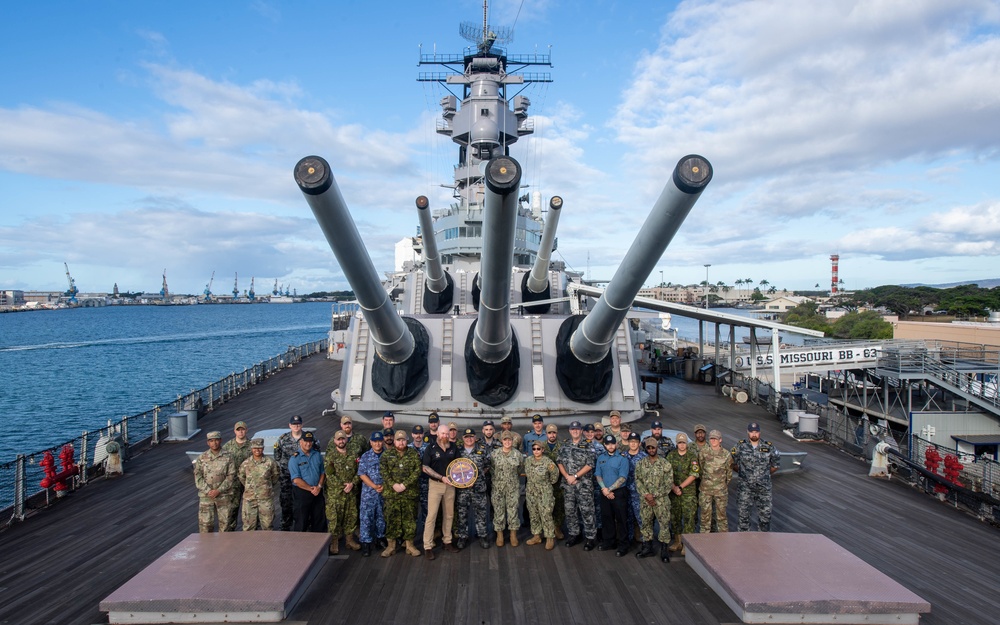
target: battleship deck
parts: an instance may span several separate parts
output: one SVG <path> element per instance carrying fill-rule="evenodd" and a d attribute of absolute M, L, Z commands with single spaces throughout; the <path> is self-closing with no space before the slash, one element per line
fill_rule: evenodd
<path fill-rule="evenodd" d="M 392 558 L 361 558 L 355 553 L 330 558 L 289 617 L 289 621 L 319 625 L 366 619 L 397 623 L 450 622 L 645 622 L 726 625 L 740 620 L 680 557 L 665 566 L 656 559 L 616 558 L 614 554 L 559 546 L 551 553 L 538 546 L 481 550 L 476 543 L 459 554 L 443 553 L 433 562 L 400 554 Z M 899 484 L 868 478 L 866 465 L 830 446 L 796 442 L 780 434 L 777 423 L 752 404 L 739 405 L 715 396 L 713 388 L 668 378 L 661 388 L 665 426 L 690 431 L 696 421 L 721 430 L 728 446 L 738 440 L 749 420 L 760 420 L 765 435 L 784 451 L 809 451 L 804 472 L 780 476 L 775 482 L 773 531 L 822 534 L 931 603 L 932 611 L 921 618 L 921 624 L 972 625 L 990 621 L 1000 605 L 995 594 L 996 564 L 1000 559 L 997 530 Z M 0 623 L 83 625 L 108 622 L 97 604 L 195 530 L 197 509 L 190 463 L 184 451 L 204 447 L 204 439 L 160 446 L 127 462 L 125 478 L 95 481 L 58 504 L 0 532 Z M 334 420 L 318 416 L 329 406 L 329 392 L 338 376 L 339 363 L 313 357 L 243 393 L 203 418 L 200 427 L 228 432 L 236 420 L 247 420 L 250 431 L 283 426 L 291 414 L 303 414 L 307 425 L 315 425 L 324 446 L 334 429 Z M 778 577 L 784 572 L 771 570 L 760 573 Z M 730 524 L 736 508 L 730 501 Z"/>

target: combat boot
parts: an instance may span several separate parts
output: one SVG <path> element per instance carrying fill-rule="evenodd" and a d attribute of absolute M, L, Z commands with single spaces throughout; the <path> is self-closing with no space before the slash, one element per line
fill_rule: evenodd
<path fill-rule="evenodd" d="M 511 547 L 515 547 L 519 546 L 518 538 L 517 537 L 516 530 L 510 530 L 510 538 L 509 542 Z"/>
<path fill-rule="evenodd" d="M 367 542 L 361 544 L 361 555 L 364 557 L 369 557 L 371 554 L 371 543 Z"/>
<path fill-rule="evenodd" d="M 415 546 L 412 540 L 405 540 L 404 543 L 406 553 L 411 556 L 415 557 L 419 557 L 421 554 L 419 550 Z"/>
<path fill-rule="evenodd" d="M 480 540 L 480 545 L 482 549 L 488 549 L 490 546 L 490 541 L 485 537 L 481 537 Z"/>
<path fill-rule="evenodd" d="M 396 548 L 396 539 L 386 539 L 386 548 L 381 552 L 380 557 L 387 558 L 395 554 Z"/>
<path fill-rule="evenodd" d="M 504 546 L 504 542 L 503 531 L 499 530 L 495 533 L 497 534 L 496 541 L 496 546 L 498 547 L 502 547 Z"/>
<path fill-rule="evenodd" d="M 332 536 L 328 551 L 330 555 L 339 555 L 339 544 L 340 536 L 338 535 L 336 536 Z"/>
<path fill-rule="evenodd" d="M 634 529 L 634 537 L 633 542 L 637 542 L 638 543 L 642 542 L 641 535 L 641 530 L 637 523 Z"/>
<path fill-rule="evenodd" d="M 354 551 L 358 551 L 361 549 L 361 545 L 355 540 L 353 534 L 347 534 L 345 537 L 345 544 L 347 548 Z"/>
<path fill-rule="evenodd" d="M 682 550 L 683 547 L 681 542 L 682 534 L 678 532 L 675 536 L 674 540 L 669 546 L 669 550 L 672 552 L 676 552 Z"/>
<path fill-rule="evenodd" d="M 670 562 L 670 554 L 669 550 L 666 545 L 661 545 L 660 557 L 662 562 Z"/>
<path fill-rule="evenodd" d="M 540 535 L 535 534 L 524 543 L 527 545 L 536 545 L 541 543 L 542 539 Z"/>
<path fill-rule="evenodd" d="M 643 541 L 640 550 L 636 554 L 636 558 L 645 558 L 654 555 L 652 545 L 652 541 Z"/>
<path fill-rule="evenodd" d="M 545 549 L 548 550 L 553 550 L 555 546 L 555 539 L 551 537 L 549 537 L 545 539 Z"/>
<path fill-rule="evenodd" d="M 558 526 L 555 531 L 555 539 L 558 540 L 562 540 L 564 539 L 564 535 L 560 528 Z"/>

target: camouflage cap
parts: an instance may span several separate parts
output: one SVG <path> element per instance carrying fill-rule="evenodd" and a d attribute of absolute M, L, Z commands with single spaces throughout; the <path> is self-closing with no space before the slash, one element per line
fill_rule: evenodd
<path fill-rule="evenodd" d="M 693 431 L 697 434 L 698 431 L 707 432 L 707 427 L 702 424 L 696 424 Z"/>
<path fill-rule="evenodd" d="M 251 440 L 251 449 L 264 449 L 264 442 L 263 438 L 256 438 Z"/>
<path fill-rule="evenodd" d="M 209 431 L 206 436 L 207 440 L 220 439 L 222 438 L 221 433 L 222 432 L 216 431 Z"/>
<path fill-rule="evenodd" d="M 342 431 L 343 430 L 338 430 L 334 435 L 334 440 L 347 440 L 348 436 L 347 436 L 346 432 Z"/>
<path fill-rule="evenodd" d="M 621 417 L 621 413 L 617 410 L 613 410 L 609 412 L 609 418 L 612 417 Z"/>
<path fill-rule="evenodd" d="M 676 443 L 688 443 L 688 438 L 686 434 L 684 433 L 678 433 L 676 436 Z"/>
<path fill-rule="evenodd" d="M 348 423 L 352 423 L 353 425 L 353 422 L 350 416 L 341 416 L 340 423 L 342 425 Z"/>
<path fill-rule="evenodd" d="M 509 416 L 505 416 L 501 418 L 501 424 L 512 424 L 512 418 Z"/>
<path fill-rule="evenodd" d="M 234 430 L 242 428 L 243 429 L 247 429 L 247 424 L 243 421 L 239 421 L 234 425 Z"/>
<path fill-rule="evenodd" d="M 400 429 L 395 431 L 394 440 L 398 441 L 400 440 L 404 441 L 408 441 L 409 437 L 404 430 Z"/>
<path fill-rule="evenodd" d="M 458 431 L 458 427 L 457 423 L 451 421 L 448 425 L 448 429 L 451 430 L 455 430 L 456 432 Z"/>
<path fill-rule="evenodd" d="M 712 430 L 709 434 L 709 438 L 712 439 L 717 439 L 721 440 L 723 438 L 721 432 L 718 430 Z"/>
<path fill-rule="evenodd" d="M 513 436 L 512 432 L 506 431 L 500 434 L 500 441 L 505 440 L 513 440 L 514 436 Z"/>
<path fill-rule="evenodd" d="M 605 426 L 606 425 L 601 422 L 595 422 L 593 425 L 594 429 L 603 431 L 603 430 Z"/>
<path fill-rule="evenodd" d="M 545 427 L 546 434 L 550 432 L 554 433 L 558 433 L 558 428 L 555 424 L 551 424 Z"/>
<path fill-rule="evenodd" d="M 652 437 L 647 437 L 642 443 L 644 447 L 655 447 L 658 445 L 658 441 Z"/>

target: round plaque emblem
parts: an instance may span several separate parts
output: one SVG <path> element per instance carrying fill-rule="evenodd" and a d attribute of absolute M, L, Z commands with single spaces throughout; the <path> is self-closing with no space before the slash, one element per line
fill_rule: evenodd
<path fill-rule="evenodd" d="M 449 477 L 456 488 L 468 488 L 474 485 L 478 477 L 478 467 L 473 461 L 467 458 L 462 457 L 454 460 L 448 465 L 447 470 Z"/>

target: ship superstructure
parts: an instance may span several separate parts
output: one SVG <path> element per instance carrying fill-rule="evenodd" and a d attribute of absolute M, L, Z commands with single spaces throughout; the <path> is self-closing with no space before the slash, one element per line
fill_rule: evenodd
<path fill-rule="evenodd" d="M 436 130 L 459 146 L 452 187 L 454 202 L 437 210 L 423 194 L 415 199 L 419 228 L 411 242 L 415 255 L 385 281 L 378 277 L 327 162 L 317 155 L 304 158 L 297 164 L 294 175 L 355 293 L 361 310 L 347 330 L 338 331 L 330 343 L 345 346 L 335 353 L 345 361 L 339 389 L 339 409 L 363 420 L 378 420 L 384 411 L 393 411 L 400 422 L 424 422 L 431 411 L 456 422 L 480 423 L 485 416 L 527 419 L 536 412 L 555 422 L 598 418 L 618 409 L 626 420 L 641 417 L 644 397 L 638 381 L 634 341 L 626 316 L 637 293 L 712 175 L 708 161 L 692 154 L 681 159 L 648 218 L 615 277 L 597 302 L 573 293 L 582 276 L 552 258 L 564 199 L 552 195 L 543 213 L 540 193 L 527 193 L 525 173 L 510 153 L 510 146 L 535 130 L 528 114 L 530 100 L 521 92 L 534 83 L 551 82 L 550 74 L 526 71 L 538 66 L 551 67 L 549 54 L 510 55 L 503 46 L 513 33 L 489 26 L 484 8 L 483 24 L 463 24 L 459 31 L 471 44 L 462 55 L 421 54 L 420 66 L 439 66 L 443 71 L 421 72 L 417 80 L 439 83 L 448 94 L 441 99 L 442 116 Z"/>

